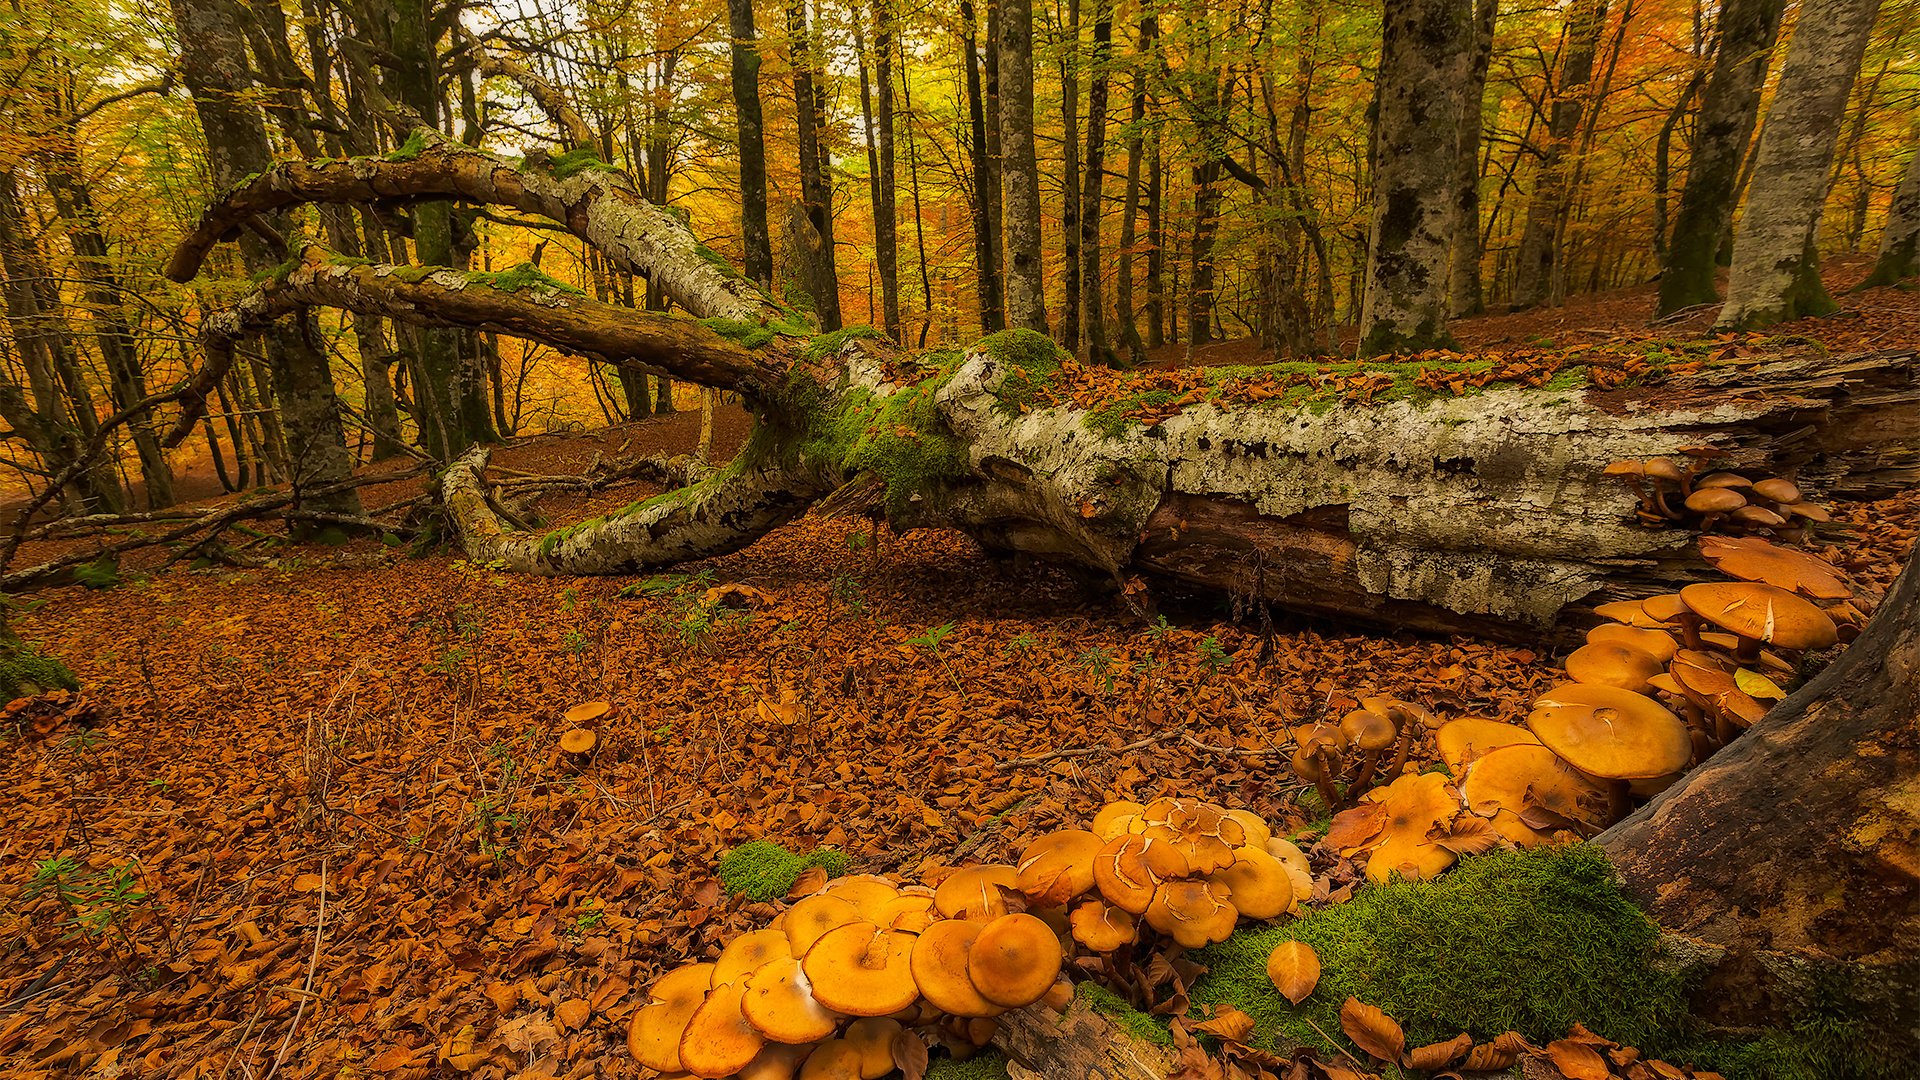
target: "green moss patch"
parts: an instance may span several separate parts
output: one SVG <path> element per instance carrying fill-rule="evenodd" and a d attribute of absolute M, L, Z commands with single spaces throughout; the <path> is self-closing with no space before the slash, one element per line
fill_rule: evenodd
<path fill-rule="evenodd" d="M 589 146 L 574 149 L 548 158 L 546 163 L 547 171 L 557 179 L 567 179 L 586 171 L 617 171 L 616 167 L 605 162 L 595 148 Z"/>
<path fill-rule="evenodd" d="M 31 645 L 15 640 L 0 642 L 0 703 L 57 689 L 76 690 L 80 687 L 71 670 L 58 660 L 44 655 Z"/>
<path fill-rule="evenodd" d="M 1070 357 L 1049 337 L 1032 330 L 1021 328 L 992 334 L 980 340 L 975 347 L 1009 370 L 994 392 L 1002 408 L 1014 414 L 1026 411 L 1040 398 Z"/>
<path fill-rule="evenodd" d="M 771 841 L 761 839 L 748 842 L 728 852 L 719 862 L 716 873 L 723 887 L 730 895 L 742 896 L 757 902 L 767 902 L 786 896 L 803 873 L 811 868 L 819 867 L 831 877 L 844 872 L 848 864 L 848 856 L 834 848 L 820 848 L 804 855 L 796 854 Z"/>
<path fill-rule="evenodd" d="M 548 275 L 528 261 L 505 271 L 489 272 L 468 272 L 467 277 L 470 282 L 502 292 L 512 293 L 527 289 L 547 289 L 574 296 L 585 296 L 584 290 Z"/>
<path fill-rule="evenodd" d="M 925 1074 L 926 1080 L 1005 1080 L 1009 1075 L 1006 1058 L 993 1049 L 985 1049 L 964 1061 L 946 1057 L 935 1058 L 931 1061 Z"/>
<path fill-rule="evenodd" d="M 865 325 L 857 325 L 818 335 L 802 350 L 803 358 L 809 362 L 818 362 L 839 352 L 848 341 L 881 338 L 881 332 L 873 327 Z"/>
<path fill-rule="evenodd" d="M 1284 1040 L 1332 1051 L 1321 1032 L 1338 1039 L 1340 1007 L 1349 995 L 1382 1009 L 1405 1027 L 1410 1046 L 1442 1040 L 1465 1031 L 1481 1041 L 1512 1029 L 1541 1044 L 1562 1037 L 1576 1021 L 1603 1035 L 1653 1053 L 1673 1045 L 1687 1011 L 1684 978 L 1661 964 L 1655 925 L 1619 892 L 1604 854 L 1589 846 L 1493 854 L 1468 860 L 1432 883 L 1397 882 L 1363 889 L 1347 902 L 1271 928 L 1241 933 L 1196 955 L 1210 970 L 1189 991 L 1195 1004 L 1229 1003 L 1256 1018 L 1256 1041 L 1269 1045 Z M 1279 995 L 1265 974 L 1266 959 L 1280 942 L 1297 939 L 1310 944 L 1320 957 L 1324 975 L 1314 993 L 1296 1008 Z"/>
<path fill-rule="evenodd" d="M 699 320 L 701 325 L 730 340 L 750 349 L 762 348 L 781 337 L 805 338 L 812 334 L 811 326 L 796 315 L 778 320 L 762 321 L 716 317 Z"/>
<path fill-rule="evenodd" d="M 946 379 L 937 374 L 882 397 L 862 387 L 851 388 L 842 395 L 837 410 L 815 419 L 799 451 L 804 459 L 836 463 L 846 473 L 872 472 L 886 481 L 886 504 L 890 515 L 905 512 L 915 494 L 927 494 L 944 481 L 966 476 L 970 468 L 966 445 L 946 432 L 931 397 Z"/>
<path fill-rule="evenodd" d="M 407 162 L 419 158 L 427 148 L 427 138 L 424 130 L 414 130 L 400 146 L 386 156 L 386 160 L 394 162 Z"/>
<path fill-rule="evenodd" d="M 1108 1018 L 1124 1030 L 1138 1038 L 1156 1045 L 1170 1048 L 1174 1045 L 1169 1024 L 1161 1019 L 1136 1009 L 1114 991 L 1095 983 L 1081 982 L 1075 986 L 1075 995 L 1096 1012 Z"/>

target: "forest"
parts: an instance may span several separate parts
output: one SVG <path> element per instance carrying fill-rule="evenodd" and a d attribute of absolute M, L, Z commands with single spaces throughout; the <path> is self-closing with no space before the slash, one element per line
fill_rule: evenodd
<path fill-rule="evenodd" d="M 1920 1080 L 1920 6 L 1909 0 L 725 0 L 11 0 L 0 27 L 0 1074 L 23 1077 L 909 1080 Z"/>

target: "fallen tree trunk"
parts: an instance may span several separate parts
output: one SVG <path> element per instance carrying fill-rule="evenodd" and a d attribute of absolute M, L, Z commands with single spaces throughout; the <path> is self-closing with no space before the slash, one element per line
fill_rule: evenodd
<path fill-rule="evenodd" d="M 176 255 L 171 272 L 182 277 L 244 213 L 301 202 L 465 196 L 546 215 L 604 250 L 617 266 L 650 275 L 705 322 L 603 306 L 531 270 L 507 275 L 353 264 L 314 250 L 230 310 L 208 319 L 207 339 L 220 343 L 289 306 L 321 303 L 428 325 L 484 326 L 619 363 L 644 363 L 689 381 L 738 391 L 761 424 L 740 461 L 708 480 L 588 523 L 536 535 L 513 528 L 483 496 L 485 454 L 469 454 L 446 473 L 442 494 L 469 555 L 527 573 L 626 574 L 738 549 L 824 499 L 886 514 L 896 529 L 957 527 L 993 551 L 1065 562 L 1122 585 L 1135 576 L 1337 618 L 1425 631 L 1530 641 L 1577 624 L 1591 605 L 1669 590 L 1706 576 L 1684 530 L 1647 530 L 1633 520 L 1634 494 L 1602 471 L 1609 462 L 1711 445 L 1722 453 L 1715 465 L 1792 475 L 1810 493 L 1874 494 L 1920 480 L 1920 386 L 1913 352 L 1710 362 L 1659 384 L 1607 390 L 1515 373 L 1476 392 L 1405 394 L 1380 403 L 1312 393 L 1289 407 L 1201 400 L 1150 424 L 1114 419 L 1113 401 L 1034 407 L 1036 389 L 1070 377 L 1046 338 L 1019 330 L 922 364 L 857 333 L 802 339 L 793 316 L 716 263 L 679 221 L 640 200 L 620 173 L 598 165 L 565 175 L 521 166 L 431 136 L 406 160 L 280 164 L 217 202 Z"/>
<path fill-rule="evenodd" d="M 1175 1059 L 1171 1051 L 1131 1034 L 1075 997 L 1063 1015 L 1044 1005 L 1036 1005 L 1001 1015 L 993 1043 L 1007 1058 L 1011 1080 L 1031 1078 L 1083 1078 L 1087 1080 L 1163 1080 L 1171 1073 Z"/>

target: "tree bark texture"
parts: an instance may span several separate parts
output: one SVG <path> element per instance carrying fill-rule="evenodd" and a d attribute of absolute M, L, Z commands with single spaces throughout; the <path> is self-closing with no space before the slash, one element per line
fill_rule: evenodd
<path fill-rule="evenodd" d="M 1458 217 L 1453 191 L 1461 96 L 1474 24 L 1471 0 L 1410 0 L 1388 5 L 1384 16 L 1382 60 L 1376 85 L 1379 96 L 1373 214 L 1369 237 L 1366 284 L 1360 320 L 1362 356 L 1412 352 L 1448 344 L 1448 262 L 1451 232 Z"/>
<path fill-rule="evenodd" d="M 1732 219 L 1740 170 L 1757 122 L 1762 92 L 1785 6 L 1785 0 L 1728 0 L 1721 8 L 1718 45 L 1697 115 L 1687 171 L 1660 280 L 1660 315 L 1719 300 L 1715 279 L 1720 239 Z"/>
<path fill-rule="evenodd" d="M 809 273 L 806 285 L 823 332 L 842 328 L 834 233 L 833 194 L 827 166 L 828 151 L 824 144 L 826 112 L 820 82 L 822 73 L 817 63 L 806 12 L 805 0 L 789 0 L 787 11 L 797 120 L 801 199 L 809 232 L 802 229 L 800 238 L 810 257 L 805 260 Z"/>
<path fill-rule="evenodd" d="M 1033 70 L 1032 43 L 1033 17 L 1031 0 L 1000 0 L 999 75 L 1002 164 L 1007 324 L 1048 334 L 1041 252 L 1040 202 L 1033 125 Z"/>
<path fill-rule="evenodd" d="M 1824 205 L 1840 121 L 1858 73 L 1879 0 L 1808 0 L 1802 7 L 1761 139 L 1747 203 L 1736 232 L 1727 299 L 1717 320 L 1722 329 L 1755 329 L 1799 317 L 1830 313 L 1835 307 L 1820 280 L 1814 238 Z"/>
<path fill-rule="evenodd" d="M 1863 286 L 1891 285 L 1920 273 L 1920 147 L 1914 153 L 1894 193 L 1881 239 L 1875 264 Z"/>
<path fill-rule="evenodd" d="M 731 87 L 736 113 L 741 194 L 743 269 L 747 278 L 763 288 L 770 288 L 773 274 L 767 200 L 767 183 L 762 108 L 759 92 L 760 56 L 757 45 L 752 0 L 728 0 L 729 30 L 731 41 Z"/>
<path fill-rule="evenodd" d="M 1475 0 L 1472 50 L 1463 87 L 1458 140 L 1455 156 L 1455 184 L 1458 220 L 1453 233 L 1449 267 L 1449 316 L 1456 318 L 1477 314 L 1484 310 L 1484 297 L 1480 266 L 1483 251 L 1480 239 L 1480 154 L 1485 88 L 1490 63 L 1498 0 Z"/>
<path fill-rule="evenodd" d="M 1094 20 L 1086 124 L 1086 152 L 1083 164 L 1083 187 L 1080 200 L 1082 272 L 1080 310 L 1087 357 L 1097 363 L 1107 363 L 1112 359 L 1104 316 L 1101 229 L 1104 217 L 1103 198 L 1106 163 L 1107 114 L 1111 74 L 1113 9 L 1111 0 L 1094 0 Z"/>
<path fill-rule="evenodd" d="M 993 167 L 990 153 L 976 13 L 971 0 L 962 0 L 960 7 L 965 59 L 968 118 L 968 157 L 972 183 L 971 210 L 974 234 L 975 274 L 982 333 L 992 333 L 1004 328 L 1005 319 L 1000 287 L 998 227 L 1000 191 L 997 170 Z"/>
<path fill-rule="evenodd" d="M 1594 61 L 1607 13 L 1606 0 L 1578 0 L 1568 9 L 1565 54 L 1559 69 L 1547 126 L 1546 141 L 1536 173 L 1522 237 L 1515 258 L 1516 273 L 1512 301 L 1514 307 L 1531 307 L 1555 298 L 1555 284 L 1564 224 L 1572 203 L 1574 177 L 1578 167 L 1573 143 L 1582 123 Z"/>

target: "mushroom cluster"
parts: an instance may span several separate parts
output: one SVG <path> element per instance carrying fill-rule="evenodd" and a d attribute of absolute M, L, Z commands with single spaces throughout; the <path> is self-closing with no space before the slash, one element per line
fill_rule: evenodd
<path fill-rule="evenodd" d="M 1389 781 L 1400 775 L 1412 746 L 1421 732 L 1440 725 L 1433 713 L 1420 705 L 1387 697 L 1366 697 L 1337 724 L 1323 723 L 1302 726 L 1294 731 L 1295 751 L 1290 762 L 1295 775 L 1313 784 L 1328 810 L 1337 810 L 1359 798 L 1376 778 Z M 1391 759 L 1383 769 L 1380 764 L 1391 753 Z"/>
<path fill-rule="evenodd" d="M 1786 542 L 1801 543 L 1811 534 L 1811 525 L 1834 520 L 1825 508 L 1808 500 L 1792 481 L 1771 475 L 1755 479 L 1734 471 L 1707 471 L 1706 463 L 1721 453 L 1711 447 L 1683 451 L 1690 461 L 1684 466 L 1669 458 L 1626 459 L 1608 465 L 1604 474 L 1621 478 L 1633 489 L 1639 501 L 1635 516 L 1644 524 L 1656 527 L 1679 524 L 1702 532 L 1765 533 Z"/>
<path fill-rule="evenodd" d="M 1161 799 L 1148 804 L 1118 801 L 1103 808 L 1087 829 L 1061 829 L 1029 843 L 1018 864 L 969 865 L 931 884 L 899 884 L 871 874 L 839 877 L 791 905 L 769 927 L 734 938 L 713 962 L 684 965 L 659 979 L 629 1024 L 628 1045 L 637 1062 L 668 1075 L 769 1079 L 878 1078 L 895 1068 L 895 1041 L 929 1029 L 950 1046 L 979 1047 L 992 1038 L 998 1014 L 1046 1000 L 1063 1008 L 1072 991 L 1060 973 L 1070 952 L 1111 953 L 1132 947 L 1155 932 L 1189 948 L 1226 939 L 1240 918 L 1271 919 L 1297 910 L 1312 886 L 1305 855 L 1255 814 L 1190 799 Z"/>

